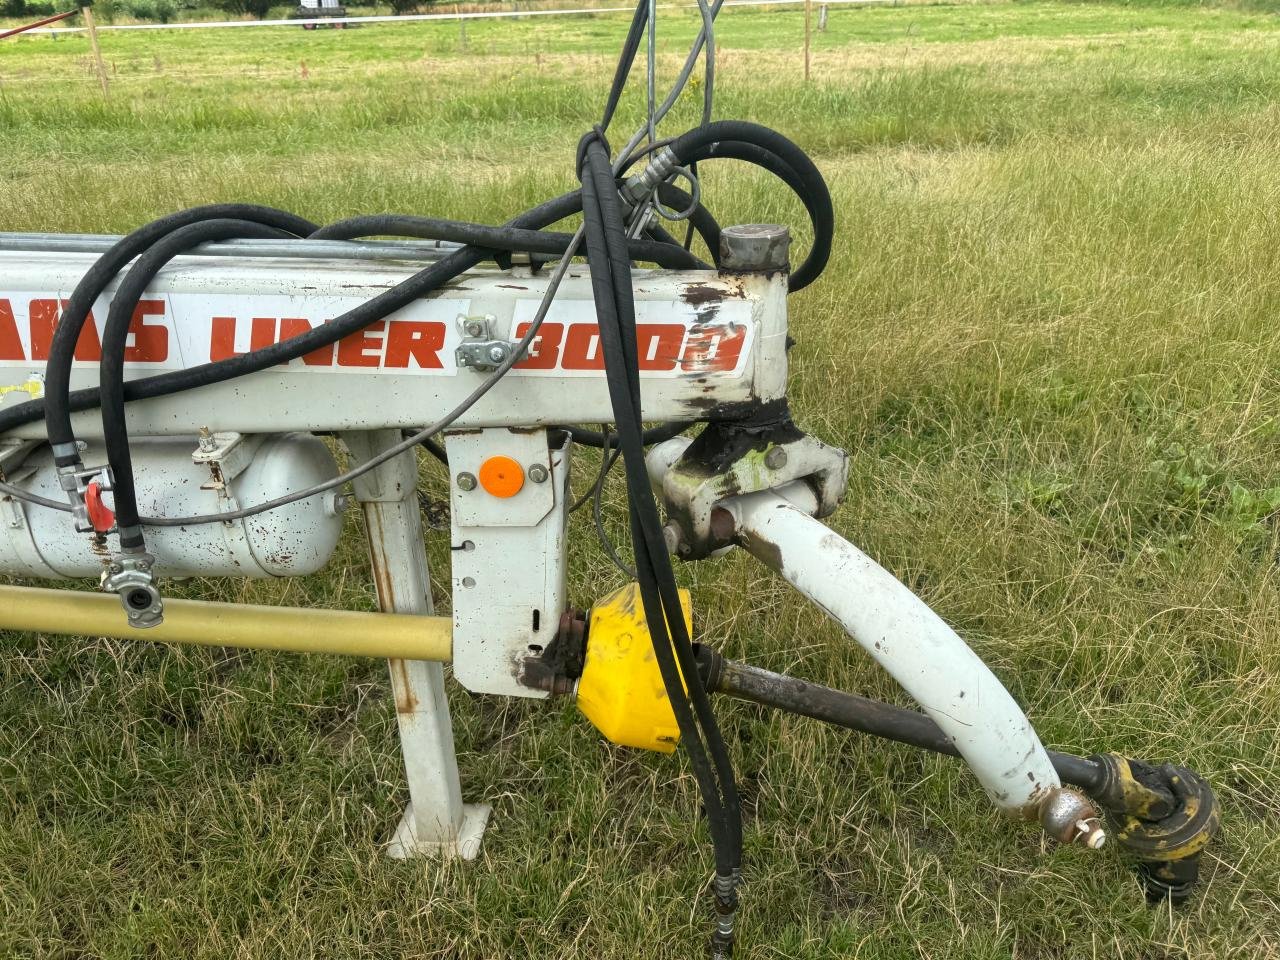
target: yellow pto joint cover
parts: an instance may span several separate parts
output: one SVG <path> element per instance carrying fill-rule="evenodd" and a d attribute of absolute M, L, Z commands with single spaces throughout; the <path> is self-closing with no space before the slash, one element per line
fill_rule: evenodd
<path fill-rule="evenodd" d="M 613 743 L 668 753 L 673 752 L 679 740 L 679 731 L 654 652 L 638 584 L 632 583 L 597 602 L 590 611 L 584 667 L 577 689 L 577 704 L 582 713 Z M 679 593 L 686 629 L 693 630 L 690 593 L 682 589 Z"/>

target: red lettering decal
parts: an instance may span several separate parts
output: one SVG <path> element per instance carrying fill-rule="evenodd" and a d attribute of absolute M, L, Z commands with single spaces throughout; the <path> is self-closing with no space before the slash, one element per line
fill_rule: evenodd
<path fill-rule="evenodd" d="M 26 360 L 24 349 L 20 339 L 10 301 L 6 299 L 0 299 L 0 360 Z"/>
<path fill-rule="evenodd" d="M 59 320 L 61 311 L 67 302 L 54 299 L 37 299 L 29 302 L 29 323 L 32 360 L 47 360 L 55 327 Z M 74 353 L 75 360 L 96 362 L 101 359 L 101 344 L 92 312 L 90 312 L 80 333 Z"/>
<path fill-rule="evenodd" d="M 337 355 L 338 366 L 349 367 L 378 367 L 383 343 L 381 335 L 386 325 L 386 321 L 379 321 L 342 339 L 338 344 Z"/>
<path fill-rule="evenodd" d="M 562 323 L 544 321 L 530 345 L 525 359 L 514 365 L 514 369 L 554 369 L 558 361 L 564 328 Z M 516 331 L 516 339 L 522 339 L 527 334 L 530 324 L 524 323 L 519 325 Z"/>
<path fill-rule="evenodd" d="M 442 323 L 434 322 L 397 320 L 391 321 L 388 328 L 384 368 L 404 369 L 409 367 L 410 358 L 416 367 L 422 369 L 443 369 L 439 353 L 444 344 L 445 328 Z"/>
<path fill-rule="evenodd" d="M 308 320 L 301 318 L 281 318 L 279 322 L 279 337 L 281 341 L 287 340 L 310 331 L 312 327 Z M 310 366 L 332 366 L 334 357 L 334 346 L 330 344 L 303 355 L 302 359 L 304 364 Z"/>
<path fill-rule="evenodd" d="M 562 361 L 562 368 L 568 370 L 602 370 L 605 366 L 604 350 L 599 335 L 599 330 L 596 324 L 572 324 L 565 339 Z"/>
<path fill-rule="evenodd" d="M 683 325 L 667 324 L 636 324 L 638 366 L 641 371 L 669 371 L 675 368 L 685 336 L 685 330 Z"/>
<path fill-rule="evenodd" d="M 211 361 L 221 361 L 236 355 L 234 347 L 235 333 L 237 321 L 234 317 L 216 316 L 211 318 L 211 331 L 209 357 Z"/>
<path fill-rule="evenodd" d="M 130 326 L 132 344 L 126 347 L 124 357 L 125 361 L 158 363 L 167 360 L 169 347 L 169 331 L 163 324 L 147 324 L 144 319 L 149 316 L 164 316 L 165 312 L 164 302 L 159 300 L 140 300 L 135 309 Z"/>
<path fill-rule="evenodd" d="M 212 317 L 211 322 L 210 361 L 218 361 L 240 355 L 235 348 L 235 337 L 238 321 L 236 317 Z M 250 350 L 257 350 L 272 345 L 275 341 L 276 319 L 272 318 L 257 317 L 252 319 L 250 331 Z"/>
<path fill-rule="evenodd" d="M 254 317 L 251 322 L 249 351 L 256 351 L 272 345 L 276 342 L 276 318 L 266 317 Z"/>
<path fill-rule="evenodd" d="M 719 326 L 696 326 L 690 329 L 681 364 L 682 370 L 706 373 L 722 373 L 735 371 L 745 342 L 748 328 L 744 325 L 730 324 Z"/>

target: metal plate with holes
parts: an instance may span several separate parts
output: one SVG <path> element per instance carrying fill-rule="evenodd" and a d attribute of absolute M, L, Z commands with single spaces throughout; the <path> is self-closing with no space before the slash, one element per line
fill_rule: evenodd
<path fill-rule="evenodd" d="M 544 429 L 493 428 L 447 434 L 446 442 L 451 478 L 451 549 L 454 616 L 454 674 L 460 683 L 475 692 L 542 698 L 548 695 L 520 684 L 519 675 L 524 658 L 540 653 L 555 635 L 566 600 L 566 508 L 570 444 L 549 451 Z M 518 491 L 509 496 L 496 496 L 485 487 L 485 462 L 500 459 L 518 464 L 523 476 Z M 510 490 L 510 476 L 505 476 L 503 488 L 490 483 L 495 489 Z"/>

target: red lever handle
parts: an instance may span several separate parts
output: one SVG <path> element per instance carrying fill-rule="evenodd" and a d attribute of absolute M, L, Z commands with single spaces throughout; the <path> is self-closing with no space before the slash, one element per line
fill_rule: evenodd
<path fill-rule="evenodd" d="M 86 486 L 85 500 L 87 516 L 95 531 L 102 533 L 109 532 L 115 525 L 115 514 L 106 504 L 103 499 L 103 493 L 99 481 L 92 481 Z"/>

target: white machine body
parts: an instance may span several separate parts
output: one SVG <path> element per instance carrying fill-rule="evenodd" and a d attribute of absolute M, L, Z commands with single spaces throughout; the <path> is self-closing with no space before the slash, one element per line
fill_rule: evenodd
<path fill-rule="evenodd" d="M 501 340 L 516 341 L 526 332 L 547 287 L 546 275 L 479 269 L 331 347 L 290 363 L 228 382 L 127 405 L 132 435 L 194 435 L 198 427 L 249 434 L 289 431 L 349 431 L 420 427 L 461 402 L 482 380 L 486 372 L 457 363 L 469 322 L 479 320 Z M 404 262 L 270 257 L 182 256 L 162 270 L 136 310 L 124 369 L 130 378 L 188 368 L 287 339 L 358 306 L 412 275 L 422 265 Z M 784 397 L 787 383 L 785 275 L 652 270 L 635 272 L 637 330 L 646 419 L 695 420 L 723 406 Z M 567 274 L 529 355 L 458 421 L 457 428 L 612 422 L 590 277 L 576 268 Z M 90 253 L 8 249 L 0 234 L 0 406 L 41 396 L 49 342 L 66 299 L 96 258 Z M 103 295 L 81 337 L 71 388 L 96 387 L 101 335 L 114 285 Z M 91 410 L 72 419 L 78 438 L 101 436 L 100 416 Z M 43 439 L 43 423 L 31 423 L 15 435 Z"/>
<path fill-rule="evenodd" d="M 545 274 L 479 269 L 325 350 L 230 382 L 127 405 L 141 512 L 146 516 L 203 515 L 258 503 L 335 476 L 337 468 L 321 433 L 338 433 L 359 461 L 457 406 L 487 377 L 484 355 L 524 336 L 546 289 Z M 550 447 L 547 426 L 613 423 L 590 278 L 584 269 L 569 271 L 527 356 L 451 426 L 445 437 L 450 481 L 454 674 L 475 692 L 545 697 L 521 682 L 522 663 L 546 649 L 564 613 L 569 445 Z M 999 682 L 954 632 L 893 577 L 813 518 L 832 512 L 844 489 L 845 454 L 802 435 L 711 472 L 680 469 L 686 439 L 654 449 L 650 466 L 667 508 L 669 546 L 683 557 L 712 553 L 714 515 L 729 511 L 746 545 L 831 615 L 916 698 L 952 738 L 1000 807 L 1026 811 L 1059 782 L 1032 726 Z M 125 367 L 131 377 L 189 368 L 293 337 L 376 296 L 416 272 L 424 254 L 407 244 L 404 259 L 369 259 L 365 244 L 324 245 L 336 255 L 308 259 L 297 252 L 312 241 L 260 242 L 229 257 L 212 250 L 176 259 L 160 273 L 137 307 Z M 654 271 L 633 274 L 645 421 L 726 419 L 786 402 L 786 272 Z M 284 576 L 314 572 L 330 557 L 341 529 L 340 501 L 329 493 L 240 522 L 147 529 L 159 575 Z M 0 237 L 0 407 L 41 396 L 49 341 L 66 299 L 100 251 L 83 239 Z M 392 661 L 392 677 L 414 801 L 397 836 L 405 852 L 433 843 L 462 844 L 465 828 L 439 667 Z M 404 613 L 432 610 L 416 500 L 417 460 L 409 453 L 357 481 L 381 606 Z M 63 578 L 97 574 L 106 556 L 61 513 L 1 497 L 0 573 Z M 62 500 L 40 423 L 32 423 L 0 450 L 4 480 L 52 500 Z M 72 388 L 93 386 L 111 287 L 96 306 L 79 346 Z M 502 494 L 478 481 L 492 458 L 502 458 L 525 482 Z M 75 415 L 76 435 L 93 445 L 103 433 L 97 410 Z M 104 460 L 91 446 L 82 457 L 87 465 Z"/>

